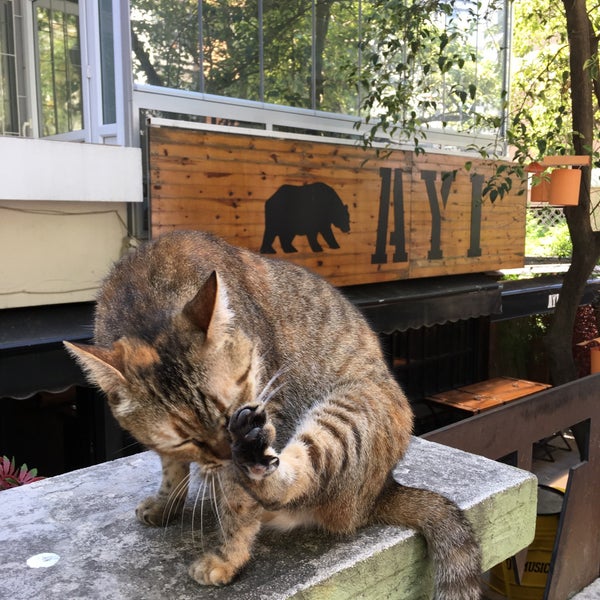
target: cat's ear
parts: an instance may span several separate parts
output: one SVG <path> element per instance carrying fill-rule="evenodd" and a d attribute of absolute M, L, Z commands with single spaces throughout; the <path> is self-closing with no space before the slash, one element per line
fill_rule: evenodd
<path fill-rule="evenodd" d="M 229 306 L 226 288 L 223 281 L 214 270 L 201 287 L 194 298 L 187 303 L 183 309 L 183 313 L 192 324 L 205 333 L 207 340 L 216 340 L 221 338 L 221 333 L 227 328 L 233 317 L 233 313 Z"/>
<path fill-rule="evenodd" d="M 117 392 L 125 383 L 125 379 L 122 373 L 123 369 L 123 357 L 120 347 L 117 346 L 111 349 L 96 346 L 81 344 L 75 344 L 64 340 L 63 343 L 68 352 L 73 356 L 82 368 L 91 382 L 99 387 L 108 394 Z"/>

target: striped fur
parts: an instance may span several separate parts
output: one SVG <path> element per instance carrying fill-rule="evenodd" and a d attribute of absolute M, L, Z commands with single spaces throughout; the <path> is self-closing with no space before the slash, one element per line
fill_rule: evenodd
<path fill-rule="evenodd" d="M 94 347 L 66 344 L 93 381 L 106 392 L 112 411 L 123 427 L 163 458 L 163 478 L 158 494 L 139 505 L 136 516 L 145 523 L 159 526 L 179 513 L 187 492 L 188 464 L 197 462 L 207 479 L 218 477 L 219 510 L 223 532 L 222 547 L 201 557 L 191 566 L 190 573 L 199 583 L 219 585 L 229 583 L 251 558 L 253 541 L 263 524 L 284 528 L 310 524 L 332 532 L 349 534 L 372 522 L 413 526 L 424 534 L 436 566 L 437 599 L 464 600 L 478 598 L 479 550 L 468 521 L 453 503 L 431 492 L 401 486 L 391 480 L 390 471 L 403 455 L 410 440 L 413 419 L 408 402 L 386 366 L 377 338 L 355 308 L 336 290 L 321 279 L 289 263 L 264 258 L 200 232 L 178 232 L 160 238 L 121 260 L 106 279 L 98 299 Z"/>

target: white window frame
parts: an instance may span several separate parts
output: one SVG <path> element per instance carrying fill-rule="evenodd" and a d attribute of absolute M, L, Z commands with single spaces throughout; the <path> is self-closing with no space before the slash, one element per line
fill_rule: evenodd
<path fill-rule="evenodd" d="M 79 11 L 80 45 L 82 72 L 82 91 L 83 129 L 49 136 L 42 136 L 41 139 L 119 145 L 127 145 L 128 129 L 125 122 L 127 98 L 131 96 L 131 84 L 126 84 L 127 80 L 131 81 L 130 52 L 128 43 L 122 43 L 128 39 L 122 33 L 124 21 L 122 16 L 129 13 L 129 2 L 118 0 L 112 0 L 112 22 L 114 45 L 116 123 L 103 124 L 102 81 L 98 0 L 79 0 L 78 5 Z M 25 69 L 25 87 L 27 118 L 23 125 L 27 125 L 27 131 L 21 131 L 21 135 L 29 137 L 40 138 L 40 109 L 38 103 L 38 81 L 34 6 L 31 0 L 14 0 L 21 14 L 22 46 L 19 50 Z M 129 32 L 128 16 L 124 27 Z"/>

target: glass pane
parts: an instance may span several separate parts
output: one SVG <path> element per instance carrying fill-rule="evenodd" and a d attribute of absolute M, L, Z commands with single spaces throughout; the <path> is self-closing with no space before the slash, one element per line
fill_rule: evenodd
<path fill-rule="evenodd" d="M 347 0 L 317 3 L 315 41 L 316 69 L 316 109 L 343 114 L 358 114 L 358 99 L 356 87 L 350 84 L 347 65 L 358 65 L 359 53 L 358 47 L 361 28 L 361 2 Z"/>
<path fill-rule="evenodd" d="M 113 30 L 112 21 L 113 16 L 112 9 L 112 0 L 99 0 L 99 14 L 100 20 L 99 25 L 102 78 L 102 102 L 103 124 L 116 123 L 115 73 L 114 68 Z"/>
<path fill-rule="evenodd" d="M 198 0 L 181 0 L 177 2 L 170 0 L 131 0 L 131 18 L 134 82 L 187 90 L 200 90 L 199 65 L 200 53 L 198 23 Z"/>
<path fill-rule="evenodd" d="M 370 31 L 365 23 L 376 8 L 371 0 L 200 0 L 131 0 L 131 16 L 135 81 L 166 87 L 345 114 L 357 114 L 359 101 L 348 67 L 361 62 L 358 46 L 361 37 L 375 41 L 382 32 Z M 449 125 L 458 128 L 468 123 L 475 110 L 501 115 L 505 44 L 503 10 L 489 10 L 490 0 L 455 0 L 451 14 L 431 15 L 432 26 L 449 35 L 445 54 L 451 57 L 451 63 L 438 63 L 439 41 L 433 37 L 429 47 L 424 42 L 408 69 L 397 71 L 398 62 L 407 62 L 382 50 L 390 71 L 380 75 L 389 77 L 391 94 L 410 88 L 409 106 L 424 122 L 436 127 Z M 406 23 L 406 31 L 387 33 L 406 41 L 412 24 Z"/>
<path fill-rule="evenodd" d="M 202 5 L 202 38 L 203 60 L 204 92 L 208 93 L 253 100 L 260 100 L 260 81 L 259 26 L 258 19 L 259 15 L 258 0 L 203 0 Z"/>
<path fill-rule="evenodd" d="M 288 0 L 285 4 L 275 0 L 264 0 L 264 60 L 265 102 L 308 108 L 312 108 L 312 0 Z"/>
<path fill-rule="evenodd" d="M 131 0 L 134 75 L 136 82 L 306 108 L 314 108 L 337 112 L 357 112 L 356 91 L 350 86 L 343 65 L 358 58 L 357 42 L 359 29 L 359 0 L 285 0 L 182 0 L 174 4 L 171 0 Z"/>
<path fill-rule="evenodd" d="M 83 129 L 82 94 L 82 83 L 79 30 L 78 3 L 70 0 L 40 0 L 34 2 L 36 22 L 36 40 L 39 86 L 39 101 L 41 117 L 41 135 L 48 136 Z"/>
<path fill-rule="evenodd" d="M 16 60 L 14 44 L 13 19 L 12 2 L 5 0 L 0 0 L 0 135 L 19 135 L 19 129 L 16 78 Z"/>
<path fill-rule="evenodd" d="M 416 121 L 437 128 L 447 127 L 460 131 L 473 124 L 475 115 L 491 117 L 490 129 L 495 129 L 500 122 L 503 109 L 504 76 L 506 60 L 505 17 L 506 3 L 488 0 L 456 0 L 448 9 L 449 13 L 431 13 L 426 28 L 431 34 L 415 38 L 415 32 L 408 21 L 404 31 L 383 31 L 376 15 L 371 33 L 374 44 L 366 44 L 367 60 L 376 62 L 378 82 L 389 81 L 389 88 L 380 95 L 392 108 L 396 105 L 398 111 L 407 106 L 407 115 L 413 113 Z M 389 53 L 386 41 L 404 40 L 404 47 Z M 379 115 L 380 107 L 377 102 L 369 107 L 371 117 Z"/>
<path fill-rule="evenodd" d="M 502 49 L 505 45 L 504 34 L 504 11 L 496 9 L 490 11 L 489 2 L 474 2 L 470 0 L 464 0 L 455 3 L 453 14 L 439 25 L 445 28 L 451 39 L 447 49 L 455 64 L 443 74 L 439 72 L 424 78 L 425 83 L 420 105 L 421 113 L 429 124 L 438 127 L 449 125 L 458 130 L 470 125 L 473 112 L 490 116 L 501 116 L 504 62 Z M 460 70 L 454 67 L 461 60 L 465 62 Z M 469 90 L 470 84 L 475 84 L 476 88 Z M 457 36 L 452 39 L 454 32 Z"/>
<path fill-rule="evenodd" d="M 132 0 L 131 18 L 133 49 L 134 81 L 141 83 L 248 99 L 259 99 L 260 85 L 258 31 L 258 0 L 182 0 L 176 3 L 171 0 Z"/>

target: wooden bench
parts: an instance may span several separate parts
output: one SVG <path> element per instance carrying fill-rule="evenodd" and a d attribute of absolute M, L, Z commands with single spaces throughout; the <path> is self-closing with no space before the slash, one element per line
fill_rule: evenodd
<path fill-rule="evenodd" d="M 428 396 L 426 401 L 474 414 L 505 404 L 551 387 L 547 384 L 508 377 L 497 377 L 491 379 Z"/>
<path fill-rule="evenodd" d="M 61 600 L 70 598 L 146 600 L 167 598 L 216 600 L 247 599 L 346 599 L 351 597 L 409 599 L 432 597 L 431 567 L 422 538 L 413 531 L 398 527 L 372 526 L 344 539 L 315 531 L 265 532 L 260 537 L 251 563 L 234 583 L 222 588 L 199 587 L 187 574 L 188 565 L 206 548 L 213 547 L 218 529 L 205 501 L 204 517 L 192 506 L 203 495 L 193 488 L 182 521 L 163 529 L 146 527 L 134 520 L 134 505 L 157 489 L 161 466 L 155 453 L 144 453 L 1 492 L 2 522 L 0 529 L 0 587 L 14 600 L 30 599 Z M 481 541 L 485 570 L 515 554 L 533 540 L 536 517 L 537 480 L 532 474 L 488 459 L 414 437 L 407 455 L 394 472 L 397 479 L 403 483 L 434 489 L 452 498 L 465 510 Z M 45 565 L 34 569 L 35 560 Z M 199 532 L 202 521 L 206 532 Z"/>

